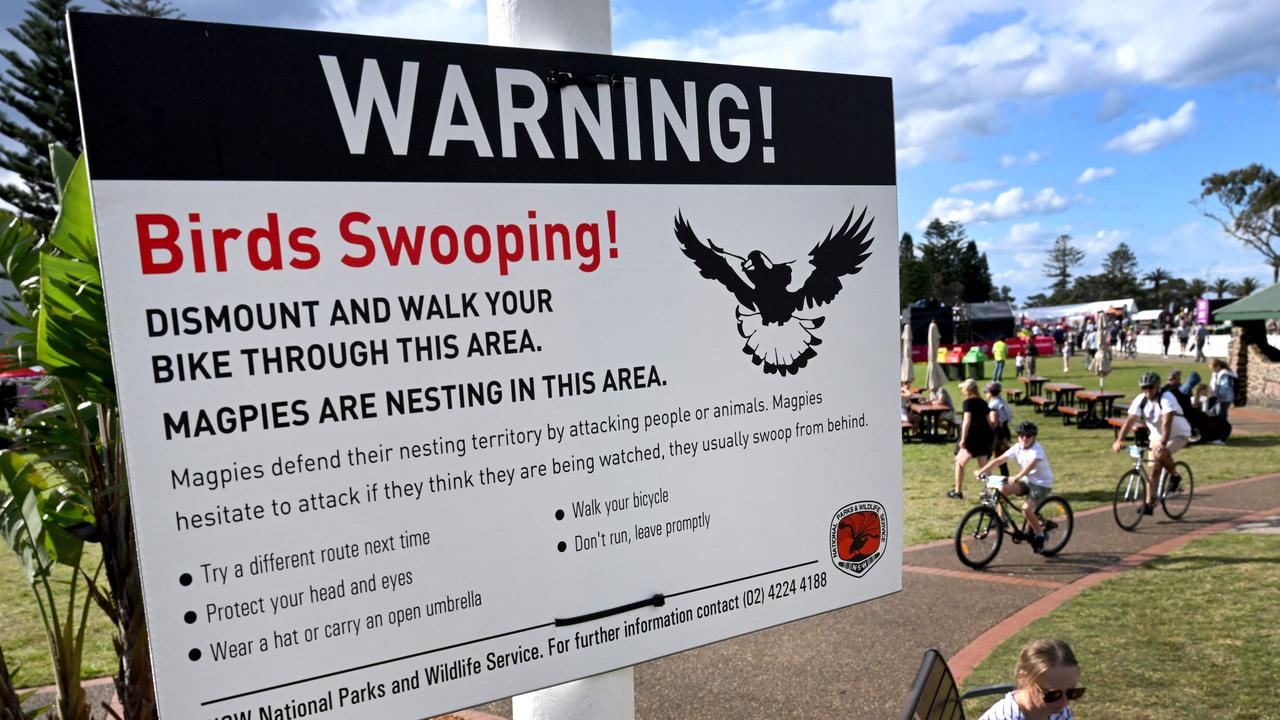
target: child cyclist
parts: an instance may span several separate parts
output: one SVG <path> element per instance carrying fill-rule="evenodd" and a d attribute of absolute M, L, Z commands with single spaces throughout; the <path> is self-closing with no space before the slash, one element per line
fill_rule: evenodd
<path fill-rule="evenodd" d="M 1044 449 L 1037 441 L 1038 429 L 1034 422 L 1024 421 L 1016 427 L 1018 442 L 1001 455 L 993 458 L 975 472 L 979 479 L 984 478 L 990 469 L 1010 459 L 1016 460 L 1020 467 L 1018 472 L 1006 480 L 1000 491 L 1007 496 L 1027 495 L 1021 507 L 1033 532 L 1031 543 L 1033 551 L 1038 554 L 1042 551 L 1045 537 L 1040 519 L 1034 511 L 1043 500 L 1051 493 L 1054 476 Z"/>

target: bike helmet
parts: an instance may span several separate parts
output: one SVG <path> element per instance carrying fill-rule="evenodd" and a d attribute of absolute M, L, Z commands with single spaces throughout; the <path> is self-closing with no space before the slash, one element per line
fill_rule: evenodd
<path fill-rule="evenodd" d="M 1151 371 L 1147 371 L 1140 377 L 1139 384 L 1139 388 L 1155 387 L 1160 385 L 1160 379 L 1158 373 Z"/>
<path fill-rule="evenodd" d="M 1019 436 L 1034 436 L 1038 435 L 1038 427 L 1033 421 L 1024 421 L 1019 423 L 1016 429 L 1016 434 Z"/>

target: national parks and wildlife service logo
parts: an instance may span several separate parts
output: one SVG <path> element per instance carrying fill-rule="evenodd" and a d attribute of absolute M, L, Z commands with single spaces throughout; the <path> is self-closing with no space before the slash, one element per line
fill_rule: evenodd
<path fill-rule="evenodd" d="M 884 553 L 887 530 L 886 511 L 881 503 L 874 501 L 858 501 L 845 506 L 838 511 L 833 518 L 830 530 L 830 550 L 832 562 L 842 571 L 855 577 L 861 577 L 869 571 Z"/>

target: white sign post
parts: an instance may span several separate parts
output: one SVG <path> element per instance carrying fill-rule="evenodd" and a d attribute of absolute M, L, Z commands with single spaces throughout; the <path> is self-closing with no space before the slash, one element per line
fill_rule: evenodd
<path fill-rule="evenodd" d="M 896 199 L 890 82 L 883 79 L 93 15 L 72 14 L 70 24 L 161 717 L 170 718 L 416 718 L 576 680 L 900 590 L 902 509 L 896 387 Z"/>
<path fill-rule="evenodd" d="M 554 50 L 566 50 L 607 54 L 612 52 L 611 31 L 611 10 L 608 0 L 488 0 L 489 40 L 491 45 Z M 540 691 L 512 696 L 513 720 L 631 720 L 634 716 L 634 671 L 628 667 Z"/>

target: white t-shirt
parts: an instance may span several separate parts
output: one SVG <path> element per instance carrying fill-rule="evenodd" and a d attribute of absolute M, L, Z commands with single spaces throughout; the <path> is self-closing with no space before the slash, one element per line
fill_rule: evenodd
<path fill-rule="evenodd" d="M 1020 468 L 1027 466 L 1033 459 L 1037 461 L 1035 467 L 1024 477 L 1029 483 L 1048 488 L 1052 487 L 1054 478 L 1046 453 L 1037 441 L 1028 448 L 1023 448 L 1020 442 L 1016 442 L 1001 456 L 1001 460 L 1015 459 Z"/>
<path fill-rule="evenodd" d="M 1025 715 L 1014 700 L 1014 693 L 1010 692 L 981 716 L 980 720 L 1026 720 Z M 1069 705 L 1061 711 L 1050 716 L 1048 720 L 1074 720 L 1074 716 Z"/>
<path fill-rule="evenodd" d="M 1168 391 L 1162 389 L 1156 400 L 1149 400 L 1144 393 L 1140 393 L 1131 403 L 1128 413 L 1142 418 L 1146 423 L 1149 430 L 1154 438 L 1161 438 L 1162 416 L 1167 413 L 1174 413 L 1174 418 L 1171 427 L 1171 434 L 1172 438 L 1191 436 L 1191 429 L 1187 419 L 1183 417 L 1181 408 L 1175 397 Z"/>

